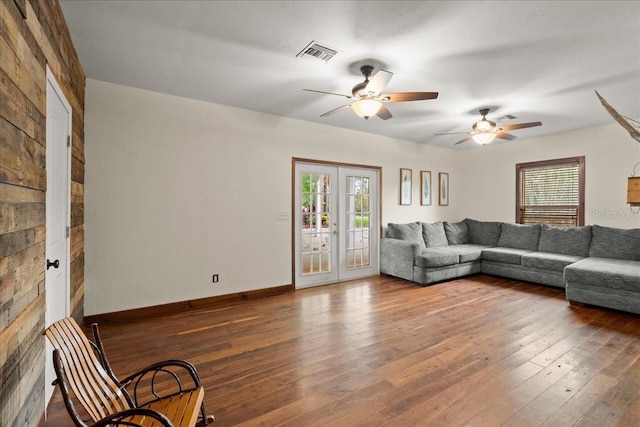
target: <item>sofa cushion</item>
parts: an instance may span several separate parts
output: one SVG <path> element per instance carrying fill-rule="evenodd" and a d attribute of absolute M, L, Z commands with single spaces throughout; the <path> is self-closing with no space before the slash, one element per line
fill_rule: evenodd
<path fill-rule="evenodd" d="M 640 229 L 622 229 L 592 225 L 592 236 L 589 254 L 590 257 L 612 258 L 615 259 L 640 261 Z"/>
<path fill-rule="evenodd" d="M 542 224 L 539 243 L 538 247 L 538 251 L 545 252 L 579 256 L 584 257 L 588 256 L 592 233 L 592 226 L 574 227 L 557 227 L 546 224 Z"/>
<path fill-rule="evenodd" d="M 538 250 L 538 246 L 540 234 L 541 225 L 528 225 L 504 223 L 501 226 L 501 232 L 500 237 L 496 245 L 500 247 L 523 249 L 534 251 Z"/>
<path fill-rule="evenodd" d="M 482 259 L 484 260 L 520 265 L 521 263 L 521 259 L 522 255 L 532 252 L 532 251 L 523 249 L 513 248 L 497 247 L 499 248 L 494 247 L 492 248 L 482 249 Z"/>
<path fill-rule="evenodd" d="M 584 258 L 579 256 L 545 252 L 533 252 L 522 255 L 521 260 L 521 264 L 523 267 L 539 269 L 562 272 L 566 266 Z"/>
<path fill-rule="evenodd" d="M 499 222 L 478 221 L 466 218 L 465 221 L 468 227 L 469 235 L 469 243 L 491 246 L 495 246 L 497 243 L 501 233 L 501 223 Z"/>
<path fill-rule="evenodd" d="M 401 224 L 389 223 L 387 227 L 386 237 L 395 239 L 408 241 L 413 243 L 417 243 L 420 245 L 420 249 L 427 249 L 422 234 L 422 226 L 420 222 L 415 222 L 413 223 Z"/>
<path fill-rule="evenodd" d="M 485 245 L 463 244 L 458 245 L 450 245 L 446 247 L 441 248 L 451 253 L 455 253 L 459 255 L 459 262 L 463 263 L 475 261 L 480 261 L 482 258 L 482 250 L 490 247 Z"/>
<path fill-rule="evenodd" d="M 435 247 L 448 246 L 448 241 L 445 233 L 444 224 L 442 221 L 431 223 L 422 223 L 422 234 L 425 244 L 427 248 Z"/>
<path fill-rule="evenodd" d="M 640 262 L 631 260 L 625 260 L 593 257 L 589 257 L 581 260 L 566 267 L 564 271 L 564 278 L 567 283 L 594 285 L 602 288 L 619 289 L 636 292 L 640 292 Z"/>
<path fill-rule="evenodd" d="M 419 267 L 428 268 L 441 267 L 453 265 L 459 263 L 459 255 L 456 253 L 448 251 L 445 247 L 436 247 L 432 248 L 428 248 L 422 251 L 415 259 L 415 265 Z"/>
<path fill-rule="evenodd" d="M 466 244 L 470 243 L 468 227 L 465 220 L 455 223 L 451 223 L 445 222 L 444 225 L 445 232 L 449 245 Z"/>

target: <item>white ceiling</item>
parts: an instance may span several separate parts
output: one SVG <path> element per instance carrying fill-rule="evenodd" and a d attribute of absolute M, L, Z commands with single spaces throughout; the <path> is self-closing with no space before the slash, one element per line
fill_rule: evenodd
<path fill-rule="evenodd" d="M 612 122 L 593 91 L 597 89 L 618 112 L 629 117 L 640 118 L 640 1 L 195 1 L 87 1 L 61 0 L 63 11 L 82 64 L 88 78 L 381 135 L 450 148 L 465 135 L 433 136 L 445 132 L 469 131 L 481 107 L 491 107 L 490 119 L 510 114 L 518 118 L 500 124 L 542 121 L 542 127 L 515 130 L 516 140 Z M 385 104 L 395 117 L 385 122 L 376 116 L 366 121 L 348 109 L 321 119 L 320 114 L 349 102 L 342 97 L 305 92 L 303 88 L 350 94 L 352 86 L 364 80 L 358 68 L 366 63 L 395 73 L 385 92 L 438 91 L 440 97 L 435 100 Z M 330 62 L 295 56 L 312 40 L 340 50 Z M 462 149 L 478 147 L 472 142 L 454 147 Z"/>

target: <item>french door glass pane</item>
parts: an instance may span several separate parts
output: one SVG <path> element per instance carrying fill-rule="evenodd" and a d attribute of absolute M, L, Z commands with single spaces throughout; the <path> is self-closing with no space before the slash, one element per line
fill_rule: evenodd
<path fill-rule="evenodd" d="M 330 272 L 331 268 L 332 242 L 331 235 L 332 231 L 331 204 L 331 183 L 330 175 L 309 173 L 300 174 L 301 182 L 301 219 L 300 224 L 302 225 L 300 231 L 301 243 L 300 261 L 301 276 Z"/>
<path fill-rule="evenodd" d="M 347 269 L 352 269 L 370 266 L 371 247 L 369 243 L 370 227 L 369 221 L 370 215 L 369 205 L 370 193 L 370 178 L 361 176 L 347 176 L 346 181 L 346 218 L 347 224 L 346 229 L 347 237 L 346 246 L 346 259 Z"/>

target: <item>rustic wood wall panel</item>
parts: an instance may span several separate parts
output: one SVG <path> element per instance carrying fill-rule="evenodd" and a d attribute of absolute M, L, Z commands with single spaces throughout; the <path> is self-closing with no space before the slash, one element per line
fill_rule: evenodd
<path fill-rule="evenodd" d="M 45 243 L 46 139 L 46 66 L 51 69 L 72 107 L 71 216 L 70 265 L 71 313 L 80 322 L 83 316 L 84 282 L 84 111 L 85 77 L 57 0 L 1 0 L 0 5 L 0 426 L 33 426 L 43 422 L 44 408 L 44 362 L 46 357 L 43 333 L 45 318 Z"/>

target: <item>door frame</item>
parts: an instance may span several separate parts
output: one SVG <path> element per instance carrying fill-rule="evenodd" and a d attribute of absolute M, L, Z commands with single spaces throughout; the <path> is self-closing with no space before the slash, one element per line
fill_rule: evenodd
<path fill-rule="evenodd" d="M 49 101 L 46 95 L 50 87 L 68 112 L 68 131 L 69 139 L 67 144 L 65 144 L 66 154 L 66 171 L 60 171 L 65 174 L 66 188 L 65 192 L 66 196 L 66 213 L 65 218 L 66 226 L 69 231 L 65 240 L 65 245 L 64 250 L 66 255 L 65 260 L 64 291 L 64 313 L 67 317 L 70 312 L 70 246 L 71 202 L 71 155 L 72 121 L 73 111 L 65 95 L 51 70 L 47 64 L 46 71 L 46 80 L 45 93 L 46 103 Z M 45 388 L 45 415 L 47 405 L 53 393 L 53 387 L 46 381 Z M 46 280 L 46 268 L 45 271 L 45 327 L 48 327 L 47 322 L 46 301 L 49 297 L 48 288 Z M 46 372 L 52 367 L 45 363 L 45 380 L 56 377 L 54 372 Z M 52 168 L 49 154 L 46 157 L 46 169 L 47 181 Z M 46 151 L 55 148 L 50 140 L 51 136 L 46 131 Z M 45 215 L 45 229 L 50 226 L 48 215 Z M 48 243 L 45 238 L 45 261 L 47 258 Z M 49 195 L 45 194 L 45 208 L 47 211 L 47 204 Z M 49 343 L 45 339 L 45 348 L 49 348 Z M 49 120 L 49 112 L 47 111 L 45 120 Z M 45 358 L 50 359 L 48 355 L 50 352 L 46 351 Z"/>
<path fill-rule="evenodd" d="M 383 179 L 381 166 L 358 164 L 314 159 L 298 157 L 292 157 L 291 170 L 291 219 L 291 264 L 292 284 L 294 289 L 296 289 L 296 257 L 296 221 L 294 215 L 298 214 L 298 208 L 296 205 L 296 179 L 297 181 L 296 166 L 297 163 L 306 163 L 339 168 L 355 168 L 368 169 L 377 171 L 378 177 L 377 193 L 378 203 L 377 227 L 378 231 L 378 241 L 382 235 L 382 216 L 382 185 Z M 379 273 L 379 243 L 377 247 L 378 267 L 377 269 Z M 338 282 L 343 281 L 353 280 L 352 278 L 342 279 L 338 278 Z"/>

